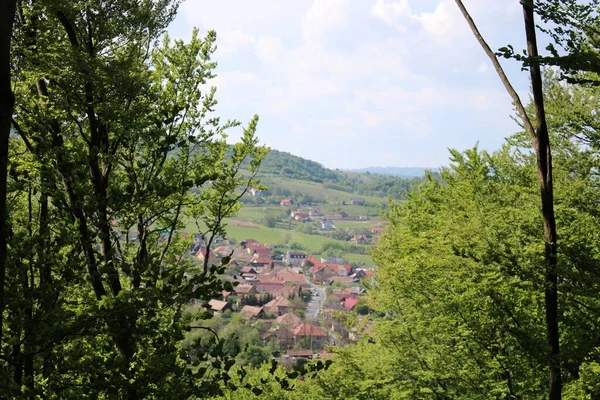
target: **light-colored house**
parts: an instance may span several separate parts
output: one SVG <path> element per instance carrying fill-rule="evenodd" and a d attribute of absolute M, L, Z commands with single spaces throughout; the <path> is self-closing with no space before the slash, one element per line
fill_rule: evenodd
<path fill-rule="evenodd" d="M 228 310 L 232 310 L 230 304 L 225 301 L 222 301 L 214 299 L 209 301 L 210 309 L 211 312 L 218 313 L 223 312 Z"/>
<path fill-rule="evenodd" d="M 243 298 L 251 294 L 255 294 L 257 291 L 255 287 L 253 285 L 249 284 L 240 284 L 234 288 L 235 293 L 241 298 Z"/>
<path fill-rule="evenodd" d="M 328 219 L 322 219 L 320 223 L 320 229 L 323 230 L 330 230 L 334 229 L 334 226 L 332 222 Z"/>
<path fill-rule="evenodd" d="M 284 260 L 288 265 L 299 266 L 301 266 L 303 262 L 307 257 L 307 254 L 304 253 L 287 251 Z"/>

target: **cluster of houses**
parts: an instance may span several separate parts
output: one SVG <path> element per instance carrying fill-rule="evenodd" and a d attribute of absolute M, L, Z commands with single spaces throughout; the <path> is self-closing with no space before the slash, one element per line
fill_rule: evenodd
<path fill-rule="evenodd" d="M 334 324 L 328 329 L 303 319 L 305 303 L 301 299 L 310 297 L 312 293 L 310 281 L 317 285 L 335 285 L 326 299 L 330 301 L 323 310 L 329 317 L 332 310 L 353 310 L 364 291 L 361 291 L 359 283 L 363 279 L 373 275 L 373 271 L 342 264 L 342 259 L 332 258 L 316 258 L 301 252 L 287 251 L 281 260 L 272 255 L 274 249 L 249 238 L 235 246 L 222 240 L 213 251 L 207 252 L 211 262 L 218 262 L 225 256 L 231 257 L 226 270 L 229 279 L 236 284 L 231 292 L 227 291 L 222 292 L 220 297 L 210 300 L 209 305 L 211 313 L 238 312 L 243 320 L 250 324 L 259 322 L 267 329 L 260 333 L 265 343 L 274 342 L 291 357 L 307 357 L 320 349 L 331 340 L 329 329 L 336 333 L 340 330 Z M 199 261 L 203 262 L 207 256 L 206 248 L 202 248 L 195 254 Z M 265 303 L 251 304 L 250 299 L 269 299 Z M 305 352 L 299 352 L 298 347 Z"/>

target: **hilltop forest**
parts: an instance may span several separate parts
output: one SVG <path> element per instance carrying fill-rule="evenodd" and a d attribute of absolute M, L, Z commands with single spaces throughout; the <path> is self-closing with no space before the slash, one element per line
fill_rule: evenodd
<path fill-rule="evenodd" d="M 423 179 L 418 177 L 412 178 L 406 178 L 395 176 L 387 176 L 369 173 L 347 172 L 329 169 L 314 161 L 308 160 L 288 153 L 275 150 L 270 150 L 261 164 L 260 169 L 261 174 L 273 175 L 311 182 L 322 183 L 325 188 L 333 189 L 361 195 L 380 197 L 389 197 L 401 200 L 409 190 L 417 186 Z"/>
<path fill-rule="evenodd" d="M 217 117 L 216 61 L 217 32 L 194 29 L 189 40 L 172 40 L 166 32 L 178 12 L 178 0 L 4 0 L 0 5 L 0 399 L 433 399 L 600 399 L 600 112 L 600 0 L 514 0 L 523 13 L 525 40 L 493 51 L 460 0 L 455 1 L 514 104 L 520 129 L 506 133 L 506 143 L 496 151 L 450 149 L 447 168 L 415 180 L 333 170 L 259 145 L 259 116 L 243 122 Z M 319 258 L 309 258 L 290 243 L 276 249 L 245 238 L 234 243 L 228 236 L 232 219 L 251 201 L 264 208 L 250 193 L 277 178 L 306 181 L 299 192 L 316 187 L 324 196 L 305 195 L 300 205 L 314 215 L 318 204 L 341 226 L 383 217 L 386 221 L 366 229 L 378 238 L 365 245 L 366 235 L 334 230 L 341 238 L 296 235 L 326 241 Z M 333 300 L 327 321 L 317 328 L 299 317 L 295 329 L 265 328 L 265 304 L 297 311 L 304 318 L 320 318 L 325 297 Z M 287 208 L 289 203 L 271 204 L 282 215 L 264 222 L 278 229 L 308 229 L 301 211 Z M 531 96 L 522 102 L 498 59 L 518 64 L 531 83 Z M 262 287 L 280 285 L 280 293 L 291 290 L 278 276 L 299 281 L 289 298 L 256 295 L 256 282 L 267 275 Z M 345 251 L 368 251 L 376 266 L 342 265 Z M 228 242 L 251 264 L 237 265 L 229 248 L 216 259 L 216 244 Z M 267 342 L 269 337 L 294 341 L 286 355 Z M 242 126 L 240 141 L 232 145 L 225 141 L 229 129 Z M 251 315 L 230 311 L 232 292 Z M 276 271 L 275 259 L 261 256 L 277 249 L 278 275 L 255 271 Z M 540 51 L 536 40 L 541 33 L 550 43 Z M 318 273 L 335 268 L 336 274 L 319 281 Z M 343 330 L 352 345 L 330 332 Z M 313 354 L 313 340 L 325 347 Z M 349 221 L 345 209 L 357 214 Z"/>

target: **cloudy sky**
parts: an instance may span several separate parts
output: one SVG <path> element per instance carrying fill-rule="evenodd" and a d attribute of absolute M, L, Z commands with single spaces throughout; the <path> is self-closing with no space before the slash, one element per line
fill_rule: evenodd
<path fill-rule="evenodd" d="M 187 0 L 181 7 L 177 18 L 170 30 L 171 36 L 188 38 L 193 27 L 216 30 L 218 38 L 218 76 L 213 83 L 218 88 L 219 116 L 247 121 L 255 113 L 260 115 L 259 134 L 261 141 L 271 147 L 317 161 L 330 168 L 356 168 L 370 166 L 439 166 L 447 163 L 448 148 L 466 149 L 477 143 L 484 149 L 498 149 L 505 137 L 518 129 L 511 118 L 512 106 L 491 65 L 470 32 L 453 0 Z M 493 49 L 512 43 L 517 50 L 524 47 L 522 16 L 518 0 L 463 0 Z M 528 78 L 514 62 L 506 61 L 507 72 L 520 92 L 527 96 Z"/>

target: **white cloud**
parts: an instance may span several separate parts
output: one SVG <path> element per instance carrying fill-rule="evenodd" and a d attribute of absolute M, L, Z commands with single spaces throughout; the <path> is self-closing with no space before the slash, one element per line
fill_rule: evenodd
<path fill-rule="evenodd" d="M 184 5 L 188 12 L 187 19 L 197 25 L 215 28 L 218 34 L 218 78 L 214 83 L 218 86 L 219 110 L 224 116 L 244 119 L 255 112 L 262 116 L 258 134 L 267 145 L 313 159 L 333 168 L 378 164 L 384 151 L 390 154 L 388 165 L 431 165 L 431 160 L 439 160 L 436 165 L 445 162 L 447 147 L 471 145 L 481 138 L 481 143 L 497 143 L 507 132 L 500 129 L 486 129 L 486 137 L 480 138 L 482 129 L 468 129 L 477 120 L 479 124 L 505 128 L 504 120 L 511 114 L 511 104 L 497 80 L 487 72 L 489 64 L 452 0 L 295 0 L 291 2 L 256 0 L 250 8 L 245 0 L 230 0 L 227 4 L 205 0 L 189 0 Z M 516 42 L 503 32 L 522 32 L 507 25 L 514 17 L 507 12 L 507 3 L 517 0 L 464 0 L 492 46 Z"/>
<path fill-rule="evenodd" d="M 258 58 L 263 62 L 269 64 L 275 63 L 279 59 L 282 48 L 282 42 L 280 38 L 274 36 L 268 35 L 261 35 L 256 42 L 255 52 Z"/>
<path fill-rule="evenodd" d="M 223 35 L 219 35 L 218 44 L 217 57 L 222 56 L 239 51 L 240 49 L 249 45 L 254 44 L 255 40 L 253 37 L 244 33 L 240 29 L 226 31 Z"/>
<path fill-rule="evenodd" d="M 329 29 L 343 25 L 347 20 L 347 16 L 348 8 L 350 4 L 349 0 L 315 0 L 303 19 L 302 26 L 302 37 L 307 42 L 318 41 L 324 37 Z"/>
<path fill-rule="evenodd" d="M 408 0 L 393 1 L 385 0 L 378 0 L 371 8 L 371 14 L 381 19 L 389 24 L 393 23 L 403 16 L 409 16 L 412 14 L 410 8 Z"/>

